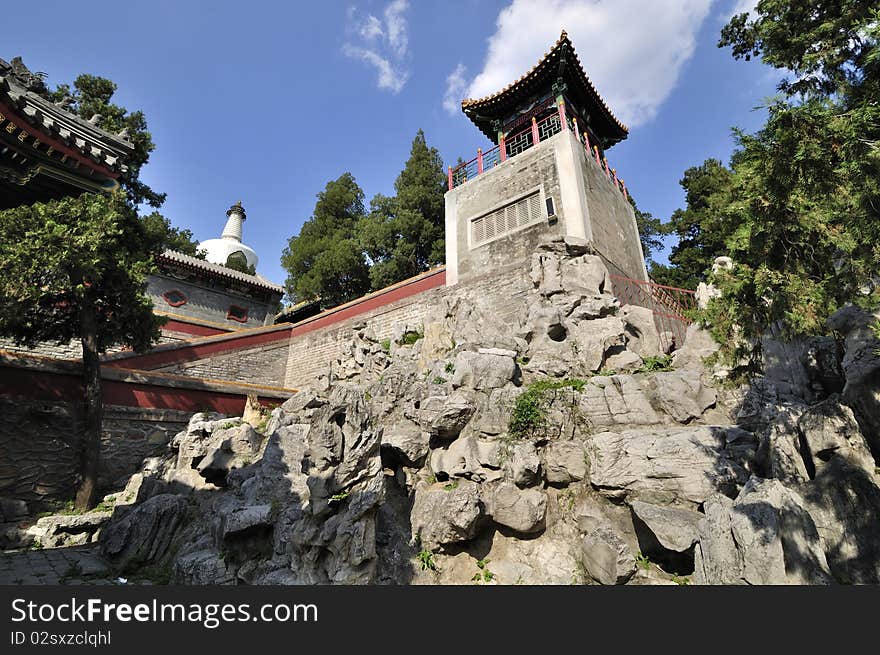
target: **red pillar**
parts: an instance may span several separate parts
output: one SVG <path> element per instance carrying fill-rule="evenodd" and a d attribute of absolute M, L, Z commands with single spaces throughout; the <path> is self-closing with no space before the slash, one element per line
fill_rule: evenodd
<path fill-rule="evenodd" d="M 504 133 L 502 132 L 499 136 L 499 147 L 500 151 L 499 156 L 501 162 L 506 161 L 506 145 Z"/>
<path fill-rule="evenodd" d="M 478 147 L 477 156 L 477 174 L 482 174 L 484 169 L 483 166 L 483 158 L 482 149 Z"/>
<path fill-rule="evenodd" d="M 618 178 L 616 171 L 616 169 L 612 169 L 613 176 L 613 180 L 616 187 L 619 189 L 619 185 Z"/>
<path fill-rule="evenodd" d="M 533 145 L 537 145 L 539 142 L 539 133 L 536 119 L 533 115 L 532 120 L 532 133 Z"/>
<path fill-rule="evenodd" d="M 562 130 L 567 130 L 568 128 L 566 117 L 565 106 L 564 100 L 560 99 L 558 101 L 558 113 Z"/>
<path fill-rule="evenodd" d="M 598 146 L 594 145 L 593 147 L 593 151 L 595 156 L 596 163 L 601 167 L 601 161 L 599 153 Z"/>
<path fill-rule="evenodd" d="M 454 186 L 453 181 L 453 170 L 451 166 L 449 166 L 448 169 L 448 190 L 452 190 Z"/>
<path fill-rule="evenodd" d="M 607 160 L 608 159 L 603 157 L 604 169 L 605 169 L 606 177 L 610 178 L 610 172 Z"/>
<path fill-rule="evenodd" d="M 588 155 L 588 157 L 591 149 L 591 148 L 587 131 L 584 131 L 583 133 L 585 149 Z"/>
<path fill-rule="evenodd" d="M 628 195 L 627 190 L 625 184 L 625 183 L 621 178 L 621 183 L 622 191 L 624 195 L 624 197 L 628 199 Z"/>
<path fill-rule="evenodd" d="M 575 135 L 578 140 L 580 140 L 580 133 L 579 131 L 576 117 L 573 116 L 572 121 L 573 126 Z"/>

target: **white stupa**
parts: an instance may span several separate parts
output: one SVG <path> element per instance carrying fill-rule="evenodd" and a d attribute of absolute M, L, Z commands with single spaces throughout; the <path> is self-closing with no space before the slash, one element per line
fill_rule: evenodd
<path fill-rule="evenodd" d="M 236 204 L 232 205 L 226 213 L 228 219 L 219 239 L 209 239 L 198 244 L 198 248 L 206 251 L 206 258 L 209 262 L 226 266 L 230 262 L 230 258 L 256 268 L 258 261 L 258 256 L 253 249 L 242 243 L 242 226 L 246 218 L 246 213 L 239 200 Z"/>

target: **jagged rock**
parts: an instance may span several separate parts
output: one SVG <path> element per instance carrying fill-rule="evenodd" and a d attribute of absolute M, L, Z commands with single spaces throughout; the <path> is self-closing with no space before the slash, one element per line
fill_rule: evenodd
<path fill-rule="evenodd" d="M 731 514 L 734 504 L 733 500 L 721 494 L 710 494 L 703 505 L 705 519 L 699 523 L 700 540 L 695 546 L 694 561 L 694 581 L 698 584 L 722 584 L 727 585 L 744 584 L 742 573 L 743 566 L 742 555 L 735 542 L 731 525 Z"/>
<path fill-rule="evenodd" d="M 855 465 L 848 459 L 836 457 L 832 459 L 819 470 L 814 480 L 799 487 L 817 528 L 830 570 L 838 582 L 849 584 L 880 584 L 880 489 L 876 482 L 876 476 Z"/>
<path fill-rule="evenodd" d="M 600 318 L 614 314 L 618 311 L 620 307 L 618 299 L 614 296 L 610 294 L 597 295 L 581 297 L 574 297 L 572 300 L 572 308 L 566 314 L 568 320 L 575 322 Z"/>
<path fill-rule="evenodd" d="M 559 258 L 552 254 L 540 253 L 536 253 L 532 255 L 531 262 L 530 277 L 538 292 L 543 296 L 548 297 L 561 292 L 563 290 L 560 263 Z"/>
<path fill-rule="evenodd" d="M 511 449 L 510 461 L 507 466 L 510 472 L 510 476 L 514 483 L 519 487 L 528 487 L 538 482 L 541 468 L 541 461 L 534 444 L 530 442 L 516 443 Z"/>
<path fill-rule="evenodd" d="M 431 362 L 443 359 L 449 353 L 455 348 L 455 343 L 451 332 L 444 319 L 440 321 L 425 322 L 419 362 L 419 368 L 425 368 Z"/>
<path fill-rule="evenodd" d="M 257 528 L 270 528 L 274 522 L 270 505 L 254 505 L 238 508 L 222 517 L 222 521 L 221 534 L 224 539 L 232 535 L 238 535 Z"/>
<path fill-rule="evenodd" d="M 305 409 L 315 409 L 327 403 L 327 401 L 320 398 L 317 393 L 309 389 L 305 389 L 300 391 L 289 398 L 280 406 L 283 411 L 289 413 L 298 413 Z"/>
<path fill-rule="evenodd" d="M 563 315 L 558 307 L 537 302 L 532 302 L 529 307 L 524 337 L 538 346 L 545 342 L 561 342 L 567 337 L 567 330 Z"/>
<path fill-rule="evenodd" d="M 661 422 L 643 389 L 636 379 L 630 375 L 615 375 L 609 377 L 599 376 L 592 378 L 582 391 L 578 409 L 594 428 L 608 427 L 614 425 L 649 425 Z"/>
<path fill-rule="evenodd" d="M 479 484 L 463 480 L 456 485 L 425 484 L 417 485 L 411 517 L 411 522 L 414 535 L 418 537 L 425 548 L 435 550 L 440 547 L 471 540 L 476 533 L 480 520 L 484 515 L 483 505 L 480 499 Z"/>
<path fill-rule="evenodd" d="M 464 478 L 480 482 L 500 479 L 502 475 L 499 448 L 497 442 L 489 442 L 471 437 L 461 437 L 454 441 L 446 449 L 436 449 L 432 451 L 430 461 L 432 472 L 451 478 Z"/>
<path fill-rule="evenodd" d="M 177 558 L 174 563 L 173 572 L 174 580 L 179 583 L 190 585 L 200 585 L 233 584 L 235 579 L 227 564 L 216 550 L 211 549 L 192 552 Z"/>
<path fill-rule="evenodd" d="M 687 328 L 683 345 L 679 345 L 673 354 L 673 367 L 678 368 L 692 368 L 703 369 L 703 360 L 717 353 L 720 347 L 708 331 L 700 327 L 699 323 L 692 323 Z"/>
<path fill-rule="evenodd" d="M 826 336 L 808 338 L 806 345 L 803 364 L 811 383 L 813 390 L 821 395 L 830 395 L 842 392 L 846 381 L 842 365 L 842 361 L 844 353 L 842 344 L 837 338 Z"/>
<path fill-rule="evenodd" d="M 615 371 L 631 371 L 640 368 L 644 363 L 642 358 L 637 354 L 626 348 L 617 347 L 610 350 L 607 354 L 605 361 L 604 366 Z"/>
<path fill-rule="evenodd" d="M 394 424 L 383 430 L 381 444 L 383 449 L 387 448 L 395 453 L 398 458 L 407 466 L 416 467 L 421 465 L 429 451 L 430 433 L 421 429 L 417 424 L 407 421 L 402 421 Z"/>
<path fill-rule="evenodd" d="M 457 355 L 454 363 L 455 369 L 451 382 L 454 388 L 465 386 L 477 390 L 486 390 L 503 387 L 514 379 L 517 367 L 513 356 L 509 356 L 467 351 L 463 351 Z"/>
<path fill-rule="evenodd" d="M 608 278 L 608 271 L 601 257 L 594 254 L 585 254 L 577 257 L 563 259 L 561 267 L 562 287 L 568 293 L 579 296 L 587 296 L 598 295 L 605 292 Z"/>
<path fill-rule="evenodd" d="M 583 443 L 576 441 L 550 441 L 543 451 L 543 467 L 546 480 L 552 484 L 567 484 L 585 479 L 587 475 L 587 466 L 585 458 L 585 451 Z"/>
<path fill-rule="evenodd" d="M 91 542 L 95 536 L 111 517 L 113 511 L 92 511 L 81 514 L 53 515 L 40 518 L 35 524 L 26 530 L 26 534 L 38 541 L 42 547 L 51 548 L 79 545 Z"/>
<path fill-rule="evenodd" d="M 475 412 L 469 424 L 469 428 L 486 435 L 494 436 L 507 432 L 510 419 L 511 411 L 517 398 L 523 391 L 518 388 L 510 386 L 504 388 L 494 389 L 487 395 L 483 394 L 479 396 Z"/>
<path fill-rule="evenodd" d="M 123 568 L 130 564 L 155 563 L 165 556 L 183 521 L 187 510 L 187 502 L 183 497 L 171 494 L 162 494 L 153 497 L 119 518 L 107 524 L 101 531 L 100 540 L 103 554 L 113 561 L 116 566 Z"/>
<path fill-rule="evenodd" d="M 650 531 L 662 547 L 675 552 L 684 552 L 691 548 L 699 539 L 699 524 L 705 518 L 702 514 L 689 510 L 671 507 L 663 507 L 639 501 L 632 501 L 630 506 L 633 513 Z"/>
<path fill-rule="evenodd" d="M 757 442 L 753 435 L 737 428 L 709 426 L 696 426 L 689 428 L 658 429 L 651 431 L 630 430 L 618 433 L 605 431 L 594 435 L 587 441 L 590 464 L 590 480 L 592 485 L 609 497 L 632 496 L 651 502 L 699 505 L 716 490 L 731 496 L 736 493 L 738 484 L 744 483 L 748 477 L 749 459 L 756 449 Z"/>
<path fill-rule="evenodd" d="M 214 429 L 212 437 L 212 445 L 207 448 L 203 458 L 196 467 L 200 474 L 208 481 L 222 486 L 231 470 L 245 466 L 251 462 L 261 446 L 262 438 L 253 428 L 250 424 L 244 423 L 227 429 Z"/>
<path fill-rule="evenodd" d="M 851 305 L 840 309 L 828 319 L 827 324 L 829 328 L 845 335 L 842 365 L 845 375 L 846 381 L 842 394 L 843 402 L 853 410 L 873 455 L 880 461 L 880 353 L 880 342 L 871 329 L 871 325 L 880 319 L 880 313 L 871 314 Z"/>
<path fill-rule="evenodd" d="M 633 576 L 637 567 L 635 559 L 629 547 L 623 539 L 613 531 L 606 527 L 597 527 L 584 536 L 581 545 L 581 550 L 584 566 L 588 574 L 600 584 L 607 585 L 624 584 Z"/>
<path fill-rule="evenodd" d="M 418 418 L 421 426 L 431 436 L 444 440 L 454 440 L 472 417 L 476 406 L 464 392 L 458 391 L 449 396 L 435 396 L 427 398 L 421 402 Z"/>
<path fill-rule="evenodd" d="M 662 354 L 661 341 L 656 325 L 653 312 L 649 309 L 634 305 L 624 305 L 618 315 L 622 317 L 626 325 L 626 342 L 627 350 L 631 351 L 642 357 L 657 356 Z"/>
<path fill-rule="evenodd" d="M 571 329 L 569 338 L 573 344 L 574 353 L 578 361 L 586 370 L 594 372 L 599 370 L 602 366 L 607 352 L 613 348 L 625 346 L 625 326 L 622 320 L 616 317 L 609 316 L 604 318 L 581 322 Z"/>
<path fill-rule="evenodd" d="M 730 515 L 731 530 L 738 548 L 742 553 L 742 577 L 748 584 L 827 584 L 833 582 L 824 553 L 821 548 L 817 529 L 802 497 L 775 480 L 766 480 L 753 477 L 745 486 L 736 500 Z"/>
<path fill-rule="evenodd" d="M 515 484 L 508 482 L 502 482 L 494 487 L 485 497 L 486 511 L 496 524 L 510 529 L 517 533 L 529 534 L 543 529 L 547 506 L 546 494 L 537 489 L 519 489 Z"/>
<path fill-rule="evenodd" d="M 779 480 L 789 486 L 800 484 L 809 480 L 809 474 L 806 467 L 800 445 L 800 433 L 796 422 L 801 412 L 790 408 L 785 411 L 781 412 L 769 429 L 762 449 L 766 450 L 767 469 L 769 477 Z"/>
<path fill-rule="evenodd" d="M 0 523 L 9 522 L 13 522 L 22 519 L 28 515 L 28 510 L 27 503 L 23 500 L 7 498 L 0 498 Z"/>
<path fill-rule="evenodd" d="M 678 371 L 656 373 L 651 378 L 651 385 L 648 393 L 654 405 L 680 423 L 686 423 L 691 420 L 702 416 L 706 409 L 715 405 L 717 398 L 714 390 L 702 384 L 699 374 L 695 371 L 684 370 Z"/>
<path fill-rule="evenodd" d="M 844 457 L 870 474 L 874 472 L 874 462 L 851 409 L 840 404 L 838 396 L 833 396 L 821 403 L 810 407 L 798 418 L 797 426 L 812 459 L 811 463 L 818 473 L 832 457 Z"/>

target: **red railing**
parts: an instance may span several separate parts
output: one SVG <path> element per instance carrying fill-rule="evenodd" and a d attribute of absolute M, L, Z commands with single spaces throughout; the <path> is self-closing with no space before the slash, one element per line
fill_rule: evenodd
<path fill-rule="evenodd" d="M 455 167 L 448 167 L 448 189 L 450 190 L 465 183 L 497 165 L 566 129 L 574 132 L 575 136 L 584 146 L 588 159 L 594 159 L 609 181 L 626 197 L 628 193 L 623 180 L 619 179 L 615 169 L 610 168 L 607 159 L 601 156 L 597 145 L 591 144 L 586 132 L 580 132 L 576 118 L 567 114 L 566 103 L 557 104 L 556 110 L 538 120 L 534 115 L 531 119 L 531 124 L 521 130 L 509 135 L 502 135 L 499 144 L 484 152 L 478 148 L 476 157 Z"/>
<path fill-rule="evenodd" d="M 660 336 L 661 346 L 664 352 L 669 352 L 684 345 L 687 328 L 692 321 L 687 314 L 697 306 L 694 291 L 633 279 L 619 275 L 610 274 L 614 295 L 619 299 L 621 306 L 628 304 L 644 307 L 653 311 L 656 328 Z"/>

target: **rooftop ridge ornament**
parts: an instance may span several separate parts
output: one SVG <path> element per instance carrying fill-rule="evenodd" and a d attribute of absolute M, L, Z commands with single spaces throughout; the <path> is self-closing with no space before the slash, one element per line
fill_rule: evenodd
<path fill-rule="evenodd" d="M 48 88 L 43 79 L 48 75 L 43 72 L 32 72 L 23 62 L 21 56 L 16 56 L 11 60 L 10 65 L 12 76 L 29 91 L 40 94 L 48 92 Z"/>

